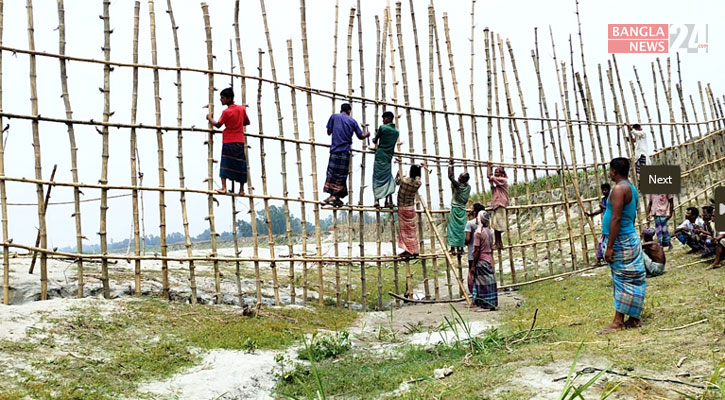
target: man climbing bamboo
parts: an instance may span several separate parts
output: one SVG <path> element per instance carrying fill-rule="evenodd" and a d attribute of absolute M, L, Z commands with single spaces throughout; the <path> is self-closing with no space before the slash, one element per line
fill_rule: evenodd
<path fill-rule="evenodd" d="M 323 191 L 331 195 L 323 202 L 336 206 L 340 206 L 343 204 L 341 199 L 348 195 L 347 181 L 350 167 L 352 137 L 354 133 L 361 141 L 370 136 L 369 132 L 363 133 L 358 123 L 351 116 L 351 106 L 347 103 L 342 104 L 340 113 L 332 115 L 329 119 L 327 125 L 327 130 L 328 136 L 332 136 L 330 155 L 327 171 L 327 176 Z"/>
<path fill-rule="evenodd" d="M 225 88 L 220 93 L 220 102 L 228 107 L 222 113 L 218 121 L 215 121 L 212 114 L 207 115 L 207 119 L 214 127 L 219 128 L 224 124 L 225 128 L 222 134 L 222 151 L 220 167 L 220 177 L 222 180 L 222 187 L 216 191 L 222 193 L 227 193 L 227 179 L 240 183 L 239 194 L 244 196 L 244 186 L 247 181 L 247 162 L 245 152 L 245 137 L 244 126 L 249 125 L 250 121 L 247 115 L 245 107 L 234 104 L 234 93 L 232 88 Z"/>
<path fill-rule="evenodd" d="M 635 166 L 637 178 L 638 180 L 639 178 L 641 166 L 646 165 L 647 163 L 650 152 L 649 143 L 646 135 L 639 124 L 635 124 L 631 125 L 627 123 L 626 125 L 629 131 L 629 135 L 628 140 L 634 144 L 634 151 L 633 156 L 635 160 Z"/>
<path fill-rule="evenodd" d="M 376 203 L 376 207 L 379 207 L 379 200 L 385 198 L 385 207 L 392 208 L 393 206 L 392 196 L 395 191 L 395 181 L 392 176 L 391 169 L 391 165 L 395 147 L 399 136 L 399 132 L 394 123 L 394 113 L 387 111 L 382 114 L 383 124 L 377 130 L 373 142 L 376 146 L 374 169 L 373 170 L 373 190 Z"/>
<path fill-rule="evenodd" d="M 467 172 L 462 172 L 456 180 L 454 173 L 453 160 L 449 160 L 448 176 L 451 183 L 452 193 L 451 209 L 448 220 L 447 233 L 448 244 L 451 248 L 451 252 L 462 252 L 465 241 L 466 209 L 471 190 L 471 186 L 468 183 L 470 176 Z"/>

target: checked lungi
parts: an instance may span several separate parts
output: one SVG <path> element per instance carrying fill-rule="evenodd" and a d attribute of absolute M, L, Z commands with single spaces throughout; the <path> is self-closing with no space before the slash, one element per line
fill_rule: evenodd
<path fill-rule="evenodd" d="M 399 247 L 411 254 L 419 254 L 418 225 L 418 219 L 415 206 L 399 206 L 398 211 L 399 234 L 398 237 L 398 247 Z"/>
<path fill-rule="evenodd" d="M 646 288 L 646 273 L 640 239 L 634 231 L 628 234 L 620 234 L 615 240 L 613 246 L 613 254 L 614 262 L 609 264 L 613 282 L 613 290 L 614 306 L 616 311 L 634 318 L 640 319 L 644 303 Z M 603 234 L 603 241 L 605 252 L 608 244 L 608 236 Z"/>
<path fill-rule="evenodd" d="M 338 199 L 342 199 L 348 195 L 347 183 L 350 165 L 351 156 L 351 152 L 336 152 L 330 154 L 327 172 L 327 176 L 323 190 L 324 192 L 336 197 Z"/>
<path fill-rule="evenodd" d="M 227 179 L 245 184 L 247 181 L 247 163 L 245 155 L 245 143 L 235 142 L 233 143 L 224 143 L 222 147 L 222 151 L 220 167 L 220 178 Z"/>
<path fill-rule="evenodd" d="M 664 216 L 654 216 L 655 230 L 658 242 L 663 247 L 667 247 L 671 245 L 671 237 L 667 227 L 668 221 L 668 217 Z"/>

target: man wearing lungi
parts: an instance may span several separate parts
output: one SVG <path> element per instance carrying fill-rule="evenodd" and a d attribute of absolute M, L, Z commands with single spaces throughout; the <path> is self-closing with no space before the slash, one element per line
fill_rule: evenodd
<path fill-rule="evenodd" d="M 234 104 L 234 93 L 232 88 L 225 88 L 220 93 L 220 102 L 228 107 L 222 113 L 218 121 L 214 120 L 211 114 L 207 115 L 207 119 L 214 127 L 219 128 L 224 124 L 225 128 L 222 134 L 222 153 L 220 167 L 220 177 L 222 180 L 222 187 L 216 191 L 222 193 L 227 193 L 227 179 L 240 183 L 239 194 L 244 196 L 244 186 L 247 181 L 247 164 L 245 152 L 245 137 L 244 126 L 249 125 L 250 121 L 247 115 L 245 107 Z"/>
<path fill-rule="evenodd" d="M 385 198 L 385 207 L 393 208 L 392 196 L 395 191 L 396 182 L 391 173 L 392 167 L 391 163 L 394 154 L 395 146 L 398 140 L 399 132 L 394 123 L 394 113 L 387 111 L 382 114 L 383 124 L 377 130 L 377 131 L 372 143 L 376 144 L 375 161 L 373 171 L 373 190 L 376 203 L 376 207 L 379 207 L 379 200 Z"/>
<path fill-rule="evenodd" d="M 343 204 L 341 199 L 348 195 L 347 181 L 350 167 L 352 137 L 354 133 L 361 140 L 370 136 L 369 133 L 363 133 L 359 125 L 351 116 L 351 108 L 350 104 L 346 103 L 341 105 L 341 112 L 330 117 L 327 124 L 327 132 L 332 138 L 329 161 L 327 171 L 327 176 L 323 191 L 331 195 L 324 202 L 336 206 L 340 206 Z"/>
<path fill-rule="evenodd" d="M 491 206 L 492 210 L 491 228 L 493 228 L 495 236 L 494 250 L 499 250 L 503 248 L 502 237 L 503 231 L 507 229 L 507 208 L 509 204 L 508 182 L 506 173 L 503 167 L 497 167 L 493 173 L 490 161 L 487 165 L 487 175 L 492 188 L 492 199 Z"/>
<path fill-rule="evenodd" d="M 465 226 L 467 221 L 466 214 L 466 209 L 471 190 L 471 186 L 468 183 L 470 175 L 465 172 L 460 174 L 456 180 L 454 173 L 453 160 L 450 160 L 448 171 L 448 176 L 451 183 L 452 193 L 451 209 L 448 220 L 447 229 L 447 236 L 448 244 L 451 248 L 451 252 L 460 252 L 465 244 Z"/>
<path fill-rule="evenodd" d="M 634 185 L 628 181 L 630 162 L 627 158 L 617 157 L 610 162 L 609 176 L 615 183 L 607 204 L 602 223 L 602 233 L 605 246 L 605 259 L 610 266 L 613 283 L 613 293 L 615 312 L 614 320 L 610 325 L 597 333 L 603 334 L 627 328 L 635 328 L 641 326 L 641 315 L 644 303 L 646 288 L 646 275 L 641 244 L 633 223 L 636 218 L 638 202 L 638 194 Z M 629 317 L 625 322 L 625 314 Z"/>
<path fill-rule="evenodd" d="M 421 167 L 417 165 L 412 165 L 410 169 L 409 177 L 404 177 L 400 172 L 395 182 L 401 186 L 398 192 L 398 219 L 399 225 L 398 246 L 404 250 L 400 255 L 406 257 L 417 256 L 419 252 L 418 227 L 418 219 L 415 207 L 415 199 L 417 192 L 421 185 Z"/>

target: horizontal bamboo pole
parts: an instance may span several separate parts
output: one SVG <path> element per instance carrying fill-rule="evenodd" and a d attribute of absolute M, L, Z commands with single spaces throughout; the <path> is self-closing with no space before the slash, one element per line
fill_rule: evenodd
<path fill-rule="evenodd" d="M 347 98 L 349 102 L 360 103 L 366 103 L 381 106 L 395 107 L 406 110 L 427 112 L 444 115 L 505 120 L 534 121 L 555 121 L 555 119 L 542 117 L 530 117 L 516 116 L 494 115 L 433 109 L 401 104 L 359 96 L 336 93 L 329 90 L 319 89 L 298 85 L 292 85 L 288 83 L 267 78 L 262 78 L 252 75 L 246 75 L 222 71 L 186 67 L 156 66 L 145 64 L 137 64 L 114 61 L 105 61 L 97 59 L 71 56 L 48 52 L 36 51 L 5 46 L 0 46 L 0 51 L 63 59 L 67 61 L 74 61 L 101 64 L 110 66 L 149 69 L 157 68 L 158 70 L 169 71 L 195 72 L 206 74 L 212 74 L 237 78 L 255 80 L 311 93 L 328 98 Z M 654 122 L 650 123 L 640 122 L 641 126 L 660 126 L 705 124 L 706 120 L 699 122 Z M 590 121 L 591 125 L 609 126 L 619 125 L 615 122 L 599 121 L 595 123 Z M 570 123 L 587 124 L 586 120 L 571 119 Z"/>

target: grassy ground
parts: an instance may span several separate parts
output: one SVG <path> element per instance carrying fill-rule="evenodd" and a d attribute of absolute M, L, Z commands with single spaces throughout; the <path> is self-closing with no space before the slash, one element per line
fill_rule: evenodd
<path fill-rule="evenodd" d="M 0 375 L 4 383 L 0 387 L 0 399 L 34 398 L 43 399 L 53 398 L 104 399 L 117 398 L 122 395 L 134 397 L 137 385 L 144 380 L 162 379 L 200 361 L 199 350 L 222 349 L 250 350 L 257 349 L 283 349 L 298 341 L 302 334 L 320 329 L 341 330 L 355 320 L 357 314 L 341 309 L 327 307 L 323 313 L 313 308 L 264 309 L 259 317 L 242 316 L 240 308 L 183 305 L 151 299 L 139 299 L 115 302 L 111 312 L 94 306 L 75 309 L 67 316 L 44 316 L 49 328 L 28 330 L 28 338 L 22 341 L 0 340 L 0 356 L 12 357 L 13 362 L 0 364 Z"/>
<path fill-rule="evenodd" d="M 334 360 L 321 361 L 317 364 L 327 395 L 355 398 L 374 398 L 393 392 L 404 382 L 411 382 L 409 391 L 393 398 L 451 398 L 529 399 L 537 397 L 532 388 L 510 383 L 518 368 L 529 366 L 542 366 L 559 361 L 569 364 L 581 343 L 586 357 L 602 360 L 618 371 L 641 371 L 671 378 L 684 370 L 709 378 L 717 366 L 725 362 L 725 354 L 721 351 L 725 337 L 725 279 L 724 270 L 706 271 L 703 264 L 669 270 L 664 276 L 648 280 L 647 297 L 643 318 L 644 326 L 640 329 L 599 336 L 595 332 L 610 323 L 613 314 L 611 279 L 604 268 L 594 276 L 578 276 L 559 281 L 551 281 L 521 288 L 519 295 L 525 299 L 520 306 L 504 310 L 504 323 L 496 330 L 483 335 L 489 343 L 471 356 L 471 349 L 447 345 L 439 345 L 430 349 L 411 346 L 400 349 L 399 353 L 379 352 L 363 349 Z M 617 393 L 625 398 L 645 399 L 660 398 L 683 398 L 668 387 L 658 386 L 639 379 L 626 379 Z M 279 384 L 279 393 L 304 394 L 303 384 L 313 388 L 313 378 L 302 371 L 298 378 Z M 543 329 L 534 339 L 518 343 L 505 339 L 518 332 L 527 331 L 538 308 L 537 327 Z M 432 379 L 432 371 L 445 365 L 453 365 L 456 373 L 443 380 Z M 668 261 L 670 268 L 693 261 L 693 256 L 672 252 Z M 664 331 L 660 329 L 680 326 L 706 318 L 707 322 L 680 330 Z M 688 357 L 682 370 L 676 366 L 681 357 Z M 693 390 L 683 386 L 675 388 L 689 393 Z"/>

